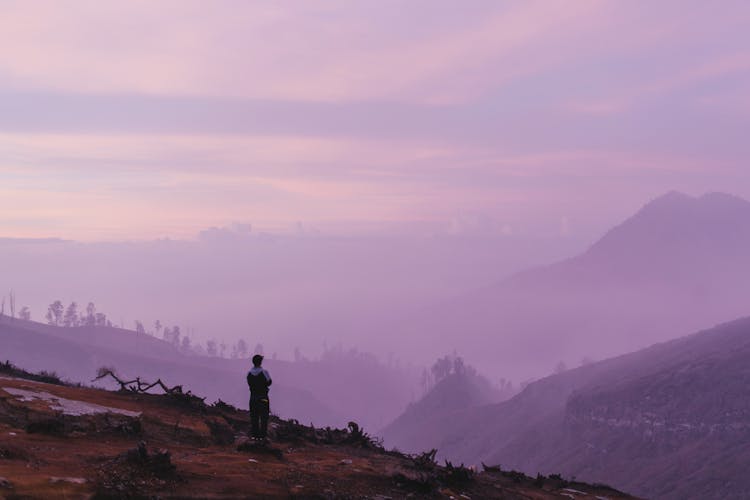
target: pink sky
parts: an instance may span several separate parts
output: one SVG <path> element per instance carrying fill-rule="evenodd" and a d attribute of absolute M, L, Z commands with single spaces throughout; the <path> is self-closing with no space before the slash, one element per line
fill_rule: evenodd
<path fill-rule="evenodd" d="M 430 1 L 377 1 L 353 2 L 75 2 L 5 1 L 0 27 L 0 235 L 14 237 L 56 236 L 84 240 L 189 237 L 205 227 L 245 221 L 269 230 L 290 230 L 298 225 L 330 232 L 390 231 L 405 227 L 454 232 L 477 226 L 471 221 L 490 220 L 483 230 L 517 234 L 557 231 L 594 235 L 629 214 L 649 199 L 673 188 L 693 193 L 722 190 L 750 198 L 749 142 L 750 94 L 750 7 L 745 1 L 564 2 Z"/>

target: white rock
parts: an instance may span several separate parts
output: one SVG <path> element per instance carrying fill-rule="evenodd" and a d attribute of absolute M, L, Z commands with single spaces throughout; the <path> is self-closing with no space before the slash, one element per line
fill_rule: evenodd
<path fill-rule="evenodd" d="M 52 483 L 63 483 L 82 484 L 86 484 L 86 478 L 68 477 L 50 477 L 49 480 Z"/>
<path fill-rule="evenodd" d="M 142 413 L 112 407 L 108 407 L 86 402 L 62 398 L 43 391 L 32 391 L 8 387 L 2 387 L 3 390 L 25 402 L 37 400 L 41 400 L 47 402 L 52 410 L 61 412 L 66 415 L 78 416 L 102 413 L 114 413 L 132 417 L 138 417 Z"/>

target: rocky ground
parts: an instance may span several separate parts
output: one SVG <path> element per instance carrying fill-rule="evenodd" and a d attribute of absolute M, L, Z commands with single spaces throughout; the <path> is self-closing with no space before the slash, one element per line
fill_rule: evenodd
<path fill-rule="evenodd" d="M 490 466 L 481 471 L 434 462 L 434 453 L 412 456 L 385 450 L 353 422 L 348 429 L 318 429 L 272 417 L 270 444 L 257 444 L 246 437 L 248 413 L 221 403 L 207 406 L 201 399 L 185 394 L 160 395 L 110 391 L 60 384 L 52 377 L 33 376 L 3 364 L 0 368 L 0 498 L 145 498 L 405 498 L 610 499 L 633 498 L 609 488 L 567 481 L 557 476 L 530 478 L 519 473 Z"/>

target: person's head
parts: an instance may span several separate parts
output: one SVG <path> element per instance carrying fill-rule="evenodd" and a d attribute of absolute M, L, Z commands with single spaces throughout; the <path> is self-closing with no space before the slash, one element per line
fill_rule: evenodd
<path fill-rule="evenodd" d="M 252 362 L 254 366 L 259 367 L 260 367 L 264 358 L 262 355 L 258 354 L 257 354 L 252 357 Z"/>

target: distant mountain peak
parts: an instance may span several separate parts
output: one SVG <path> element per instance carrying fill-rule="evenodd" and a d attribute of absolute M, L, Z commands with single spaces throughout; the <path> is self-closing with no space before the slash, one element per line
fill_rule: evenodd
<path fill-rule="evenodd" d="M 655 210 L 668 209 L 679 209 L 689 206 L 697 201 L 696 197 L 687 194 L 679 191 L 673 190 L 654 199 L 642 207 L 636 214 L 647 213 Z"/>
<path fill-rule="evenodd" d="M 673 190 L 655 198 L 642 207 L 636 215 L 645 212 L 649 212 L 658 209 L 670 208 L 673 209 L 684 209 L 688 207 L 728 206 L 729 205 L 737 207 L 745 206 L 750 209 L 750 202 L 738 196 L 723 192 L 708 192 L 700 196 L 694 196 L 675 190 Z"/>
<path fill-rule="evenodd" d="M 645 205 L 638 213 L 648 212 L 654 209 L 666 208 L 679 209 L 684 209 L 688 207 L 694 207 L 700 209 L 704 209 L 711 206 L 732 206 L 737 208 L 744 207 L 750 210 L 750 202 L 738 196 L 723 192 L 709 192 L 697 197 L 678 191 L 672 190 L 654 199 Z"/>
<path fill-rule="evenodd" d="M 750 202 L 734 195 L 720 192 L 712 192 L 696 197 L 677 191 L 670 191 L 646 204 L 634 215 L 612 229 L 590 249 L 589 253 L 631 252 L 637 247 L 655 250 L 661 247 L 678 245 L 684 249 L 698 243 L 722 246 L 730 246 L 738 244 L 737 235 L 742 234 L 750 236 Z"/>
<path fill-rule="evenodd" d="M 682 201 L 695 200 L 695 197 L 677 190 L 672 190 L 654 199 L 652 203 L 655 202 Z"/>

